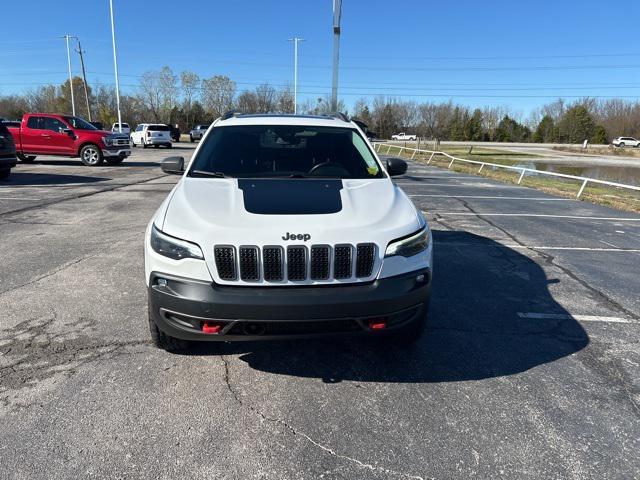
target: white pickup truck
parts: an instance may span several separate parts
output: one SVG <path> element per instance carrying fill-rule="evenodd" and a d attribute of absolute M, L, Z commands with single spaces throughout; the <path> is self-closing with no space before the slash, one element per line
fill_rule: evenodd
<path fill-rule="evenodd" d="M 414 141 L 418 140 L 416 135 L 407 134 L 403 132 L 398 134 L 392 135 L 392 140 L 405 141 Z"/>
<path fill-rule="evenodd" d="M 623 147 L 627 146 L 634 147 L 640 147 L 640 141 L 632 137 L 618 137 L 612 141 L 612 144 L 617 147 Z"/>

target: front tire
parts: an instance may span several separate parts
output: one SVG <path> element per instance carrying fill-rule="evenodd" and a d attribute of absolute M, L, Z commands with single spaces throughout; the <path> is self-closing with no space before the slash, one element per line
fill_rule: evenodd
<path fill-rule="evenodd" d="M 80 158 L 82 163 L 87 166 L 97 166 L 102 163 L 104 158 L 101 149 L 97 145 L 93 144 L 88 144 L 83 147 L 80 152 Z"/>
<path fill-rule="evenodd" d="M 188 349 L 190 345 L 188 341 L 183 340 L 172 337 L 166 334 L 159 329 L 149 313 L 149 322 L 150 334 L 152 342 L 156 347 L 169 352 L 180 352 Z"/>
<path fill-rule="evenodd" d="M 192 135 L 190 134 L 189 136 L 191 144 L 192 143 L 196 142 L 195 141 Z"/>
<path fill-rule="evenodd" d="M 1 169 L 0 172 L 0 180 L 3 179 L 7 178 L 10 175 L 11 169 Z"/>
<path fill-rule="evenodd" d="M 618 146 L 621 148 L 624 148 L 625 147 L 625 143 L 624 142 L 620 142 Z"/>
<path fill-rule="evenodd" d="M 35 160 L 36 156 L 30 155 L 26 155 L 19 153 L 18 152 L 17 157 L 18 159 L 22 161 L 20 162 L 27 163 L 31 163 Z"/>

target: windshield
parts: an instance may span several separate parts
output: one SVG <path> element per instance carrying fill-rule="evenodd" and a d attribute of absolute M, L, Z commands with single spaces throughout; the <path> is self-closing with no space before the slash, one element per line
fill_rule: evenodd
<path fill-rule="evenodd" d="M 82 130 L 97 130 L 97 128 L 81 118 L 72 116 L 64 116 L 65 121 L 75 129 Z"/>
<path fill-rule="evenodd" d="M 305 126 L 252 125 L 248 126 L 219 127 L 210 132 L 193 162 L 189 175 L 194 176 L 210 173 L 222 176 L 244 178 L 271 177 L 310 177 L 363 179 L 384 177 L 380 166 L 364 140 L 355 129 L 327 127 Z"/>

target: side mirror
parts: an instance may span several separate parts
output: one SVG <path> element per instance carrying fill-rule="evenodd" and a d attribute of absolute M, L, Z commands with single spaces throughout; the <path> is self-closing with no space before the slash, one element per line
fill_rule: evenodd
<path fill-rule="evenodd" d="M 59 133 L 69 135 L 67 136 L 73 137 L 74 135 L 73 130 L 66 128 L 60 127 L 59 129 Z"/>
<path fill-rule="evenodd" d="M 180 175 L 184 173 L 184 157 L 170 157 L 161 161 L 161 169 L 164 173 L 171 174 Z"/>
<path fill-rule="evenodd" d="M 387 173 L 391 176 L 397 176 L 402 175 L 406 173 L 408 167 L 407 163 L 403 160 L 399 158 L 387 158 Z"/>

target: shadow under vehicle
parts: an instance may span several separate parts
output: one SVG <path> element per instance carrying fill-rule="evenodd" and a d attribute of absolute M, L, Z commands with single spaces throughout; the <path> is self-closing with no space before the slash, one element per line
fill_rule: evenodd
<path fill-rule="evenodd" d="M 437 276 L 431 302 L 429 323 L 423 337 L 410 350 L 370 341 L 345 339 L 299 342 L 228 344 L 215 350 L 216 354 L 240 354 L 240 359 L 256 370 L 282 375 L 319 379 L 332 383 L 346 380 L 360 382 L 391 382 L 416 383 L 466 381 L 513 375 L 565 357 L 583 349 L 589 342 L 586 332 L 554 299 L 548 288 L 549 284 L 557 283 L 556 279 L 547 278 L 542 268 L 530 258 L 488 238 L 461 231 L 434 231 L 434 266 Z M 519 312 L 544 312 L 558 315 L 558 319 L 541 319 L 521 318 Z M 189 354 L 212 354 L 205 343 Z"/>

